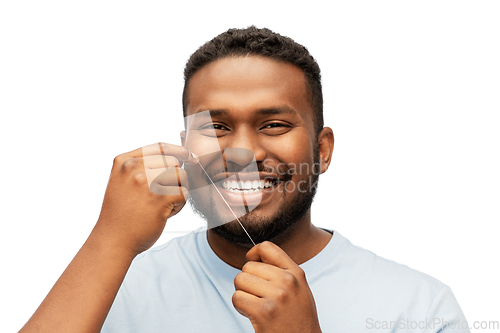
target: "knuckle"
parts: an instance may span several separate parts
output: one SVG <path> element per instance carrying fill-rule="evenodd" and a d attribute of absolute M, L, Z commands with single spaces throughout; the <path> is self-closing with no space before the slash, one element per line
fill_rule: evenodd
<path fill-rule="evenodd" d="M 251 269 L 254 264 L 254 262 L 250 261 L 249 261 L 245 263 L 242 268 L 242 272 L 247 272 Z"/>
<path fill-rule="evenodd" d="M 295 272 L 296 277 L 304 281 L 305 279 L 306 281 L 306 276 L 305 272 L 302 268 L 298 267 L 297 266 L 296 274 Z"/>
<path fill-rule="evenodd" d="M 163 154 L 168 151 L 170 145 L 167 143 L 162 142 L 158 142 L 157 144 L 159 148 L 161 153 Z"/>
<path fill-rule="evenodd" d="M 178 161 L 175 157 L 162 155 L 156 157 L 157 161 L 160 161 L 161 166 L 165 168 L 174 167 L 180 166 Z"/>
<path fill-rule="evenodd" d="M 145 174 L 141 172 L 139 172 L 133 175 L 133 179 L 136 184 L 142 184 L 147 183 L 147 178 Z"/>
<path fill-rule="evenodd" d="M 165 203 L 164 208 L 160 214 L 160 218 L 164 221 L 168 220 L 168 219 L 172 213 L 174 207 L 173 204 L 169 203 L 171 204 L 166 204 Z"/>
<path fill-rule="evenodd" d="M 260 244 L 260 249 L 265 252 L 272 251 L 270 250 L 274 249 L 274 244 L 269 241 L 265 241 Z"/>
<path fill-rule="evenodd" d="M 113 160 L 113 166 L 123 165 L 122 164 L 122 163 L 124 160 L 123 154 L 119 154 L 121 155 L 117 155 Z"/>
<path fill-rule="evenodd" d="M 282 277 L 282 281 L 284 285 L 288 288 L 295 288 L 298 286 L 298 282 L 296 277 L 292 274 L 288 272 L 286 272 Z"/>
<path fill-rule="evenodd" d="M 242 271 L 241 273 L 238 273 L 234 279 L 234 284 L 236 288 L 242 284 L 244 280 L 244 276 Z"/>
<path fill-rule="evenodd" d="M 138 163 L 138 160 L 134 158 L 130 158 L 126 160 L 125 160 L 122 165 L 122 170 L 125 171 L 129 171 L 133 170 L 137 167 Z"/>
<path fill-rule="evenodd" d="M 272 247 L 272 243 L 269 241 L 265 241 L 261 243 L 261 246 L 265 248 L 269 248 Z"/>
<path fill-rule="evenodd" d="M 176 171 L 177 169 L 177 174 L 178 174 L 181 181 L 186 182 L 188 178 L 187 177 L 187 172 L 183 168 L 176 166 L 175 167 Z"/>
<path fill-rule="evenodd" d="M 288 296 L 288 292 L 283 289 L 279 288 L 275 290 L 275 298 L 278 303 L 283 303 L 287 300 Z"/>
<path fill-rule="evenodd" d="M 276 314 L 278 307 L 276 303 L 272 300 L 268 299 L 262 303 L 262 311 L 264 316 L 268 318 L 273 318 L 277 315 Z"/>
<path fill-rule="evenodd" d="M 237 306 L 236 305 L 240 302 L 242 294 L 242 291 L 238 290 L 237 290 L 233 293 L 232 297 L 232 301 L 233 305 Z"/>
<path fill-rule="evenodd" d="M 169 165 L 177 167 L 181 166 L 180 165 L 180 163 L 178 159 L 172 156 L 171 158 L 170 156 L 170 159 L 168 163 L 169 163 Z"/>

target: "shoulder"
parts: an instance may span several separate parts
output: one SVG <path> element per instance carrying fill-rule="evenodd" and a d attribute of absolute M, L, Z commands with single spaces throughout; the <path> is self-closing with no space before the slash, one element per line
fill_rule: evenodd
<path fill-rule="evenodd" d="M 346 272 L 354 280 L 372 287 L 376 287 L 381 290 L 390 294 L 404 294 L 413 299 L 422 297 L 422 295 L 426 295 L 431 298 L 437 295 L 446 285 L 437 279 L 429 275 L 392 260 L 384 258 L 374 253 L 359 246 L 353 245 L 349 240 L 345 239 L 345 244 L 340 254 L 340 259 Z M 348 273 L 349 269 L 352 272 Z"/>
<path fill-rule="evenodd" d="M 329 248 L 321 258 L 321 269 L 315 273 L 310 284 L 318 305 L 318 310 L 325 318 L 331 311 L 341 314 L 343 318 L 349 317 L 353 320 L 345 327 L 353 327 L 368 320 L 377 321 L 397 321 L 401 318 L 410 321 L 424 321 L 428 318 L 443 318 L 449 321 L 463 320 L 463 314 L 450 288 L 436 278 L 407 266 L 379 256 L 361 247 L 354 245 L 336 231 Z"/>
<path fill-rule="evenodd" d="M 352 304 L 358 310 L 363 308 L 370 312 L 384 304 L 385 310 L 397 312 L 406 309 L 413 313 L 424 316 L 436 298 L 440 295 L 446 294 L 449 289 L 446 285 L 434 277 L 391 260 L 379 256 L 372 252 L 353 244 L 339 233 L 335 232 L 326 254 L 321 257 L 321 268 L 313 278 L 312 284 L 317 286 L 320 293 L 327 294 L 332 297 L 345 299 L 347 303 Z"/>

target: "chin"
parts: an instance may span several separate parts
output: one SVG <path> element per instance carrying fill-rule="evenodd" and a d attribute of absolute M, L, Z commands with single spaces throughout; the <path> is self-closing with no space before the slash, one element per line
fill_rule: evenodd
<path fill-rule="evenodd" d="M 297 218 L 292 220 L 270 221 L 266 218 L 265 221 L 253 221 L 249 223 L 247 219 L 241 220 L 242 223 L 256 244 L 268 241 L 278 244 L 291 232 L 301 219 Z M 228 241 L 246 247 L 254 245 L 237 221 L 233 221 L 213 228 L 211 229 L 214 233 Z"/>
<path fill-rule="evenodd" d="M 294 232 L 301 223 L 310 223 L 310 208 L 317 190 L 318 174 L 306 178 L 307 190 L 303 192 L 299 191 L 293 192 L 284 191 L 279 199 L 275 198 L 261 207 L 257 207 L 239 218 L 245 228 L 256 244 L 266 241 L 269 241 L 278 244 L 294 236 Z M 189 199 L 190 204 L 195 212 L 200 216 L 207 221 L 208 228 L 212 230 L 217 235 L 229 242 L 247 247 L 253 245 L 248 236 L 238 222 L 226 212 L 222 213 L 217 199 L 217 193 L 211 189 L 210 193 L 206 193 L 202 196 L 198 193 L 192 193 Z M 231 221 L 227 223 L 223 222 Z"/>
<path fill-rule="evenodd" d="M 270 241 L 277 244 L 281 243 L 292 236 L 295 229 L 303 222 L 310 223 L 310 208 L 316 191 L 297 195 L 297 196 L 289 201 L 285 200 L 270 214 L 262 216 L 259 207 L 239 219 L 256 244 L 266 241 Z M 248 247 L 253 245 L 251 241 L 239 223 L 235 220 L 219 225 L 222 218 L 216 211 L 213 205 L 208 205 L 204 207 L 199 207 L 195 198 L 191 198 L 190 203 L 194 210 L 196 212 L 207 221 L 208 226 L 215 234 L 228 241 L 239 245 Z"/>

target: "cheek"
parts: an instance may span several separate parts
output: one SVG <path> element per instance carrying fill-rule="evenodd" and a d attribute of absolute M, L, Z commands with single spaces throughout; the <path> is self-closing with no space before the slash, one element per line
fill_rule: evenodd
<path fill-rule="evenodd" d="M 284 135 L 268 138 L 266 141 L 266 149 L 268 153 L 268 158 L 272 158 L 275 157 L 287 165 L 292 164 L 298 165 L 301 163 L 313 163 L 313 146 L 310 137 L 305 129 L 301 128 L 297 128 Z"/>
<path fill-rule="evenodd" d="M 185 145 L 187 149 L 194 153 L 200 157 L 206 155 L 216 153 L 221 153 L 221 149 L 217 137 L 205 136 L 201 135 L 196 132 L 192 132 L 186 139 Z"/>

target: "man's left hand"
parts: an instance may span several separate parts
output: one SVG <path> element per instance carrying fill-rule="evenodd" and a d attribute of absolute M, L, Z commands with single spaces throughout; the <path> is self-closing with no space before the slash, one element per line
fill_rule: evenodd
<path fill-rule="evenodd" d="M 232 298 L 233 304 L 237 311 L 250 320 L 257 333 L 274 332 L 272 333 L 283 332 L 292 333 L 321 332 L 313 296 L 306 280 L 304 271 L 278 246 L 270 242 L 263 242 L 253 247 L 246 255 L 248 262 L 243 266 L 242 271 L 235 278 L 234 282 L 236 290 Z"/>

